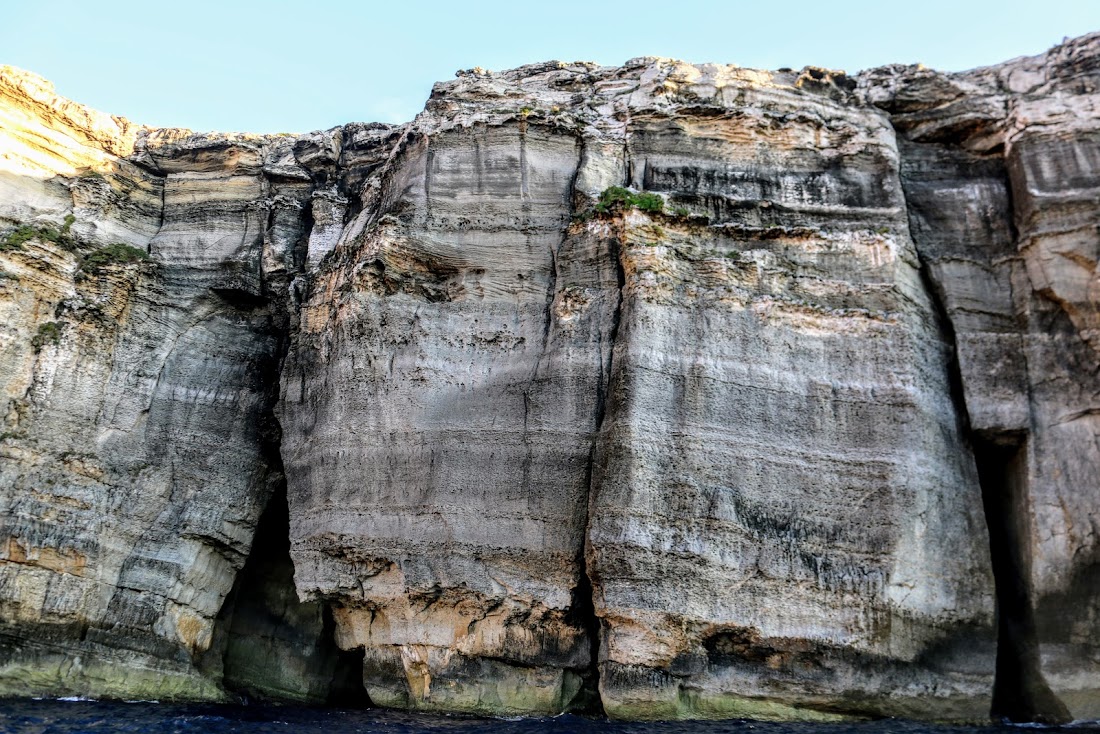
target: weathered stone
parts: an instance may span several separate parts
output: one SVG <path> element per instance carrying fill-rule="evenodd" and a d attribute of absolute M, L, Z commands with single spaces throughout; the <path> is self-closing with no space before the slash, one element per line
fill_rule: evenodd
<path fill-rule="evenodd" d="M 392 170 L 378 224 L 316 280 L 285 376 L 281 416 L 290 492 L 296 583 L 308 596 L 335 600 L 342 644 L 367 647 L 366 685 L 372 699 L 420 708 L 555 713 L 566 707 L 589 660 L 590 644 L 582 627 L 567 615 L 580 574 L 593 434 L 597 424 L 597 383 L 603 378 L 601 354 L 610 352 L 610 304 L 600 297 L 615 288 L 615 267 L 596 242 L 566 240 L 570 189 L 577 161 L 578 140 L 545 126 L 475 126 L 409 142 Z M 592 293 L 583 310 L 555 300 L 555 293 Z M 560 325 L 553 314 L 564 308 L 576 309 Z M 406 681 L 393 681 L 392 673 L 403 670 Z"/>
<path fill-rule="evenodd" d="M 629 159 L 635 185 L 666 194 L 674 204 L 708 215 L 708 226 L 631 213 L 622 222 L 624 293 L 608 406 L 591 499 L 589 565 L 606 634 L 600 672 L 603 704 L 611 715 L 671 718 L 736 714 L 814 718 L 825 712 L 980 718 L 988 708 L 990 646 L 982 642 L 992 609 L 980 495 L 950 400 L 943 345 L 906 230 L 892 131 L 884 116 L 776 85 L 765 90 L 734 81 L 702 100 L 719 109 L 631 120 Z M 725 97 L 738 100 L 728 113 L 721 109 Z"/>
<path fill-rule="evenodd" d="M 828 710 L 977 719 L 987 711 L 992 672 L 992 589 L 977 476 L 957 425 L 948 385 L 947 354 L 908 238 L 893 133 L 886 116 L 860 104 L 832 77 L 784 83 L 763 72 L 644 59 L 619 70 L 544 65 L 437 85 L 427 111 L 416 120 L 313 289 L 284 377 L 282 410 L 298 588 L 336 603 L 341 645 L 367 648 L 366 681 L 373 699 L 390 705 L 487 711 L 560 711 L 567 676 L 529 677 L 530 666 L 575 673 L 589 663 L 584 628 L 557 623 L 575 606 L 582 570 L 591 576 L 603 636 L 598 664 L 603 705 L 612 716 L 828 716 Z M 672 216 L 630 212 L 566 222 L 617 183 L 663 194 Z M 731 634 L 753 641 L 747 660 L 711 649 Z M 520 680 L 528 693 L 511 701 L 501 695 Z M 587 569 L 578 555 L 587 522 Z"/>
<path fill-rule="evenodd" d="M 1100 35 L 1088 36 L 1035 57 L 955 75 L 896 65 L 852 76 L 813 67 L 772 72 L 642 57 L 617 68 L 550 62 L 498 73 L 473 69 L 435 87 L 423 113 L 405 126 L 357 124 L 291 137 L 143 128 L 58 98 L 44 81 L 5 66 L 0 72 L 0 418 L 0 692 L 200 699 L 246 694 L 317 703 L 362 688 L 380 706 L 502 714 L 551 714 L 598 704 L 613 718 L 747 717 L 826 720 L 869 714 L 974 721 L 993 713 L 1022 721 L 1100 716 L 1099 476 L 1100 188 Z"/>
<path fill-rule="evenodd" d="M 910 88 L 914 76 L 924 83 L 965 89 L 965 94 L 949 105 L 929 105 L 919 125 L 906 113 L 894 115 L 895 124 L 904 135 L 901 170 L 914 238 L 955 335 L 965 408 L 978 451 L 1000 483 L 986 489 L 987 510 L 1003 516 L 1013 548 L 994 546 L 994 558 L 1016 554 L 1016 571 L 1023 576 L 1011 599 L 1001 598 L 1002 619 L 1018 617 L 1029 632 L 1010 645 L 1002 623 L 1001 652 L 1009 669 L 1034 668 L 1030 676 L 1044 679 L 1076 718 L 1100 718 L 1100 650 L 1097 646 L 1100 596 L 1098 543 L 1100 400 L 1098 333 L 1100 218 L 1095 205 L 1100 192 L 1100 70 L 1096 69 L 1097 35 L 1065 43 L 1044 55 L 962 74 L 946 75 L 926 70 L 899 69 L 889 90 Z M 1022 681 L 1001 691 L 1000 702 L 1015 717 L 1026 699 L 1046 696 Z M 957 125 L 930 138 L 928 131 L 957 116 L 977 120 L 980 110 L 998 110 L 979 126 Z M 893 112 L 899 102 L 872 77 L 868 95 Z"/>
<path fill-rule="evenodd" d="M 6 191 L 0 198 L 0 218 L 34 228 L 32 237 L 0 253 L 5 278 L 0 281 L 4 336 L 0 351 L 3 433 L 0 468 L 0 613 L 5 644 L 0 647 L 0 691 L 164 698 L 221 698 L 225 693 L 202 670 L 218 664 L 214 622 L 249 552 L 259 515 L 281 474 L 268 460 L 277 437 L 270 415 L 286 302 L 284 263 L 262 269 L 265 251 L 289 245 L 272 241 L 280 236 L 301 239 L 301 231 L 265 233 L 265 199 L 274 193 L 255 165 L 266 142 L 141 129 L 54 99 L 42 81 L 7 70 L 2 75 L 3 138 Z M 34 665 L 66 674 L 24 676 Z"/>

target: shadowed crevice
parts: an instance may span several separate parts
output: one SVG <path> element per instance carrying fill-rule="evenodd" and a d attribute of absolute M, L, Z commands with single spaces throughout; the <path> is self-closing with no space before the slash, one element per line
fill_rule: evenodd
<path fill-rule="evenodd" d="M 1019 723 L 1032 722 L 1050 724 L 1066 723 L 1072 718 L 1067 708 L 1051 690 L 1042 673 L 1034 603 L 1030 583 L 1030 537 L 1026 494 L 1027 466 L 1026 436 L 1022 434 L 999 434 L 994 437 L 972 436 L 973 449 L 978 470 L 990 540 L 990 546 L 997 601 L 998 639 L 996 669 L 991 714 L 994 718 Z"/>
<path fill-rule="evenodd" d="M 1035 613 L 1030 584 L 1030 540 L 1027 498 L 1026 434 L 1002 432 L 991 434 L 973 430 L 966 401 L 954 325 L 945 306 L 943 290 L 931 273 L 925 260 L 921 257 L 921 276 L 942 334 L 950 349 L 947 367 L 951 397 L 956 409 L 960 434 L 968 440 L 976 463 L 989 539 L 989 549 L 994 580 L 997 616 L 997 645 L 991 718 L 1018 723 L 1064 723 L 1072 720 L 1068 710 L 1051 690 L 1042 673 Z"/>
<path fill-rule="evenodd" d="M 965 393 L 956 326 L 967 336 L 975 334 L 974 314 L 958 310 L 966 295 L 958 293 L 941 270 L 931 265 L 955 258 L 971 259 L 992 269 L 997 259 L 1015 256 L 1018 239 L 1014 224 L 1012 195 L 1003 159 L 995 153 L 980 156 L 963 150 L 958 134 L 935 144 L 910 142 L 899 129 L 899 150 L 902 156 L 901 172 L 911 233 L 918 252 L 921 280 L 946 345 L 950 396 L 957 415 L 957 429 L 974 456 L 986 522 L 996 605 L 997 646 L 991 712 L 992 718 L 1014 722 L 1059 723 L 1071 720 L 1067 709 L 1049 687 L 1041 670 L 1034 597 L 1030 587 L 1031 539 L 1028 499 L 1027 432 L 1002 428 L 981 431 L 982 423 L 972 421 Z M 956 206 L 945 206 L 944 186 L 959 179 L 987 191 L 986 209 L 974 210 L 972 201 L 961 202 Z M 990 312 L 981 328 L 994 330 L 1014 327 L 1010 315 Z M 998 376 L 984 377 L 972 363 L 967 377 L 973 378 L 972 390 L 986 389 Z"/>
<path fill-rule="evenodd" d="M 588 669 L 583 672 L 583 681 L 580 689 L 566 709 L 572 713 L 596 717 L 604 717 L 605 713 L 599 691 L 599 676 L 598 655 L 600 647 L 601 626 L 595 611 L 593 600 L 594 590 L 582 557 L 580 566 L 581 572 L 577 587 L 573 591 L 570 608 L 571 621 L 577 626 L 584 629 L 589 643 L 590 660 Z"/>
<path fill-rule="evenodd" d="M 335 627 L 330 610 L 321 602 L 300 602 L 294 586 L 294 568 L 290 557 L 289 526 L 285 482 L 281 482 L 261 517 L 249 557 L 239 576 L 237 589 L 231 597 L 232 614 L 222 615 L 228 627 L 223 666 L 223 684 L 228 689 L 249 698 L 354 707 L 371 705 L 360 678 L 362 651 L 342 652 L 332 639 Z"/>
<path fill-rule="evenodd" d="M 600 654 L 604 629 L 596 610 L 596 586 L 589 538 L 600 472 L 596 465 L 602 453 L 600 443 L 603 439 L 614 375 L 614 351 L 622 318 L 626 278 L 622 260 L 624 236 L 621 219 L 608 242 L 609 260 L 614 263 L 616 280 L 615 304 L 606 338 L 601 334 L 600 344 L 606 346 L 606 353 L 600 352 L 600 379 L 597 385 L 595 430 L 587 467 L 588 502 L 585 523 L 585 544 L 579 563 L 582 572 L 578 586 L 574 593 L 574 611 L 583 622 L 588 635 L 590 646 L 590 671 L 582 694 L 587 697 L 579 710 L 589 715 L 606 716 L 600 692 Z"/>
<path fill-rule="evenodd" d="M 335 653 L 335 663 L 333 667 L 331 682 L 325 704 L 343 708 L 368 708 L 373 706 L 363 682 L 363 671 L 365 651 L 362 647 L 351 650 L 340 650 L 334 642 L 336 626 L 331 607 L 326 604 L 323 611 L 323 628 L 322 639 L 331 642 Z"/>

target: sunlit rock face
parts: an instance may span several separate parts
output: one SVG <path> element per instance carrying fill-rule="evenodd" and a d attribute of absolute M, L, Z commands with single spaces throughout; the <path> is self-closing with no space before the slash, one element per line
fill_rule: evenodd
<path fill-rule="evenodd" d="M 628 717 L 816 715 L 842 708 L 899 716 L 936 710 L 946 718 L 980 717 L 987 708 L 991 589 L 980 493 L 949 394 L 946 346 L 921 280 L 907 228 L 892 130 L 885 116 L 802 89 L 737 87 L 737 106 L 634 122 L 631 166 L 639 183 L 708 218 L 706 226 L 632 214 L 622 221 L 623 304 L 591 504 L 588 559 L 606 632 L 600 684 L 608 711 Z"/>
<path fill-rule="evenodd" d="M 387 705 L 453 710 L 553 713 L 564 710 L 579 693 L 590 662 L 590 640 L 573 607 L 581 574 L 591 454 L 599 417 L 598 393 L 611 343 L 617 269 L 598 239 L 568 239 L 570 203 L 580 147 L 576 137 L 544 124 L 459 125 L 439 132 L 409 131 L 374 202 L 360 216 L 373 218 L 352 250 L 343 250 L 315 282 L 285 375 L 281 416 L 290 491 L 292 551 L 299 591 L 335 601 L 340 644 L 366 647 L 364 682 L 373 701 Z M 557 296 L 591 291 L 594 304 L 580 311 Z"/>
<path fill-rule="evenodd" d="M 909 238 L 894 135 L 886 114 L 861 104 L 844 77 L 766 73 L 648 59 L 618 70 L 547 65 L 496 75 L 472 73 L 436 88 L 427 110 L 411 125 L 312 291 L 284 375 L 282 408 L 297 588 L 313 597 L 334 600 L 340 645 L 365 647 L 365 683 L 374 701 L 421 709 L 557 712 L 595 676 L 605 711 L 622 718 L 746 715 L 824 718 L 838 712 L 927 714 L 936 708 L 944 718 L 981 718 L 990 707 L 993 598 L 980 490 L 947 385 L 949 356 Z M 665 196 L 664 213 L 591 209 L 604 188 L 623 184 Z M 585 626 L 578 600 L 590 583 L 599 627 Z"/>
<path fill-rule="evenodd" d="M 7 67 L 0 72 L 0 418 L 0 693 L 211 699 L 237 692 L 292 701 L 369 699 L 389 707 L 511 715 L 583 710 L 628 719 L 746 717 L 823 720 L 871 714 L 960 721 L 1100 716 L 1097 573 L 1098 442 L 1097 65 L 1100 35 L 1069 42 L 1042 56 L 957 75 L 895 65 L 852 76 L 818 69 L 770 72 L 645 57 L 618 67 L 550 62 L 499 73 L 473 69 L 435 87 L 423 113 L 406 125 L 355 124 L 301 136 L 248 136 L 143 128 L 55 97 L 46 82 Z"/>
<path fill-rule="evenodd" d="M 247 556 L 259 515 L 279 478 L 276 424 L 270 419 L 280 342 L 285 332 L 287 282 L 301 228 L 296 214 L 290 227 L 279 227 L 282 208 L 297 209 L 310 184 L 273 185 L 262 171 L 263 158 L 289 142 L 142 129 L 53 97 L 43 81 L 5 69 L 2 79 L 2 221 L 30 228 L 31 237 L 0 251 L 2 461 L 0 465 L 0 668 L 4 693 L 206 698 L 223 696 L 216 680 L 201 671 L 220 668 L 214 622 Z"/>

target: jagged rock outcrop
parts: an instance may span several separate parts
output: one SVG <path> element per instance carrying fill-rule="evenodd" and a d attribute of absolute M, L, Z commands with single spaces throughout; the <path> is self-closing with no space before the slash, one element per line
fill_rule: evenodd
<path fill-rule="evenodd" d="M 312 701 L 348 694 L 350 665 L 374 704 L 417 709 L 517 714 L 602 709 L 615 718 L 896 716 L 976 721 L 993 712 L 1018 720 L 1100 717 L 1098 497 L 1098 241 L 1100 36 L 1088 36 L 1039 56 L 958 75 L 890 66 L 853 77 L 818 69 L 773 72 L 645 58 L 614 68 L 552 62 L 495 74 L 474 69 L 435 87 L 424 112 L 406 126 L 354 124 L 304 136 L 204 135 L 139 127 L 56 98 L 42 81 L 7 68 L 0 75 L 0 214 L 10 233 L 0 246 L 4 431 L 0 447 L 0 686 L 4 692 L 219 698 L 227 691 Z"/>

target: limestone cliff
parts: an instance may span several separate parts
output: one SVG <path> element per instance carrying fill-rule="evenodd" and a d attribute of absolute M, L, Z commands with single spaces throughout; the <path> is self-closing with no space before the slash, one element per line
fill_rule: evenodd
<path fill-rule="evenodd" d="M 1100 34 L 1065 43 L 1047 54 L 958 75 L 891 66 L 853 76 L 817 69 L 769 72 L 645 57 L 617 67 L 549 62 L 500 73 L 471 70 L 435 87 L 423 113 L 404 126 L 354 124 L 302 136 L 205 135 L 139 127 L 55 97 L 46 82 L 6 66 L 0 73 L 0 355 L 4 429 L 0 451 L 0 692 L 221 699 L 229 692 L 316 702 L 361 691 L 377 705 L 523 715 L 599 709 L 616 718 L 905 716 L 947 720 L 1100 718 L 1100 383 L 1100 155 Z"/>

